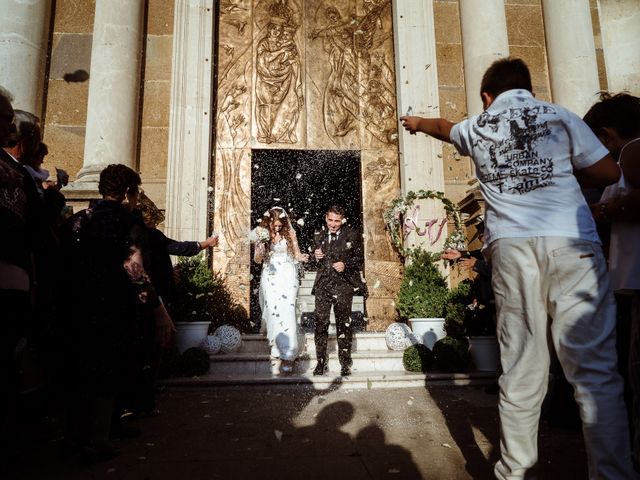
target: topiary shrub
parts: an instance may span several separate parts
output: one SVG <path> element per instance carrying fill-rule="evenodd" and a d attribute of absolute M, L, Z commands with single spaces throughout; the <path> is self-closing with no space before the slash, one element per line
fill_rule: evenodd
<path fill-rule="evenodd" d="M 180 361 L 180 368 L 182 376 L 192 377 L 193 376 L 200 376 L 208 373 L 210 366 L 210 359 L 207 351 L 198 347 L 193 347 L 186 350 L 182 355 Z"/>
<path fill-rule="evenodd" d="M 405 370 L 412 372 L 420 372 L 425 373 L 430 369 L 433 363 L 433 353 L 428 347 L 422 344 L 416 344 L 408 347 L 404 350 L 403 357 L 403 363 Z"/>
<path fill-rule="evenodd" d="M 448 336 L 434 343 L 433 351 L 434 361 L 437 368 L 444 372 L 462 372 L 466 370 L 470 359 L 468 348 L 468 342 L 464 339 L 460 339 Z"/>
<path fill-rule="evenodd" d="M 418 248 L 411 250 L 411 263 L 406 267 L 396 303 L 397 309 L 402 319 L 419 318 L 442 318 L 449 298 L 449 293 L 446 281 L 436 264 L 440 259 L 439 255 Z"/>
<path fill-rule="evenodd" d="M 472 284 L 469 280 L 465 280 L 456 287 L 450 291 L 450 295 L 446 306 L 445 321 L 445 330 L 448 336 L 456 338 L 467 337 L 466 326 L 466 319 L 469 309 L 469 305 L 473 302 L 473 298 L 471 290 Z"/>

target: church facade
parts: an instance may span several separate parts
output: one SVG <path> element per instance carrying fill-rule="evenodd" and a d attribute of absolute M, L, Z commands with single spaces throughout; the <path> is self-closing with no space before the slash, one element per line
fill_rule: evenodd
<path fill-rule="evenodd" d="M 582 116 L 601 90 L 640 92 L 640 9 L 637 0 L 482 0 L 37 0 L 30 2 L 0 0 L 3 17 L 0 21 L 0 84 L 15 94 L 15 107 L 38 114 L 50 152 L 44 167 L 61 167 L 71 174 L 72 183 L 63 193 L 78 206 L 96 196 L 99 170 L 112 163 L 123 163 L 141 172 L 145 192 L 166 212 L 165 233 L 176 239 L 203 239 L 212 231 L 221 232 L 221 242 L 212 255 L 213 267 L 225 273 L 236 298 L 248 305 L 251 294 L 251 257 L 247 235 L 268 206 L 282 205 L 300 230 L 301 241 L 321 224 L 324 212 L 331 202 L 346 204 L 349 221 L 361 229 L 364 240 L 364 274 L 369 286 L 367 309 L 371 329 L 382 329 L 396 317 L 393 300 L 399 286 L 402 266 L 387 237 L 381 213 L 391 200 L 414 189 L 441 190 L 456 203 L 468 196 L 474 174 L 470 160 L 426 136 L 411 137 L 399 127 L 399 115 L 441 116 L 456 121 L 481 111 L 479 88 L 482 73 L 493 60 L 510 55 L 523 58 L 530 67 L 536 97 L 564 105 Z M 418 224 L 444 217 L 442 205 L 429 201 L 420 205 Z"/>

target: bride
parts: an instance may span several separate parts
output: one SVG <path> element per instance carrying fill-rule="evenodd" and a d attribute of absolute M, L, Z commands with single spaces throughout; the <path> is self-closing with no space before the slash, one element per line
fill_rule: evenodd
<path fill-rule="evenodd" d="M 263 264 L 259 292 L 259 301 L 262 313 L 262 329 L 266 329 L 272 357 L 281 359 L 281 371 L 290 372 L 299 350 L 296 310 L 295 306 L 298 288 L 298 279 L 296 263 L 308 261 L 309 256 L 300 252 L 295 232 L 284 209 L 275 206 L 265 213 L 257 230 L 261 232 L 257 234 L 256 243 L 253 261 Z"/>

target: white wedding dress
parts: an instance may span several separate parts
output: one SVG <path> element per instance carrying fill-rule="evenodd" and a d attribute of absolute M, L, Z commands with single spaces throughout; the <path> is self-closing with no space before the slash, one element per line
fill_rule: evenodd
<path fill-rule="evenodd" d="M 271 252 L 263 262 L 259 293 L 259 299 L 262 315 L 262 331 L 266 330 L 267 337 L 271 346 L 271 356 L 278 357 L 282 360 L 292 361 L 298 356 L 299 347 L 298 329 L 296 311 L 296 300 L 298 289 L 298 281 L 295 262 L 287 249 L 287 242 L 284 238 L 276 244 L 272 245 Z"/>

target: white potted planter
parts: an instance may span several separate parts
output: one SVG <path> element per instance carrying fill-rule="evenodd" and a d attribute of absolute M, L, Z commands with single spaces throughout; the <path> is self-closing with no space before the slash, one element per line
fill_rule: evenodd
<path fill-rule="evenodd" d="M 413 333 L 418 341 L 426 346 L 432 350 L 435 343 L 446 336 L 444 325 L 445 318 L 411 318 L 409 321 Z"/>
<path fill-rule="evenodd" d="M 469 337 L 470 354 L 477 371 L 496 371 L 498 367 L 500 355 L 498 342 L 496 336 L 478 336 L 474 337 Z"/>
<path fill-rule="evenodd" d="M 199 347 L 207 335 L 209 330 L 210 322 L 208 321 L 195 321 L 193 322 L 175 322 L 176 331 L 175 338 L 176 346 L 181 354 L 188 349 L 192 347 Z"/>

